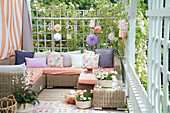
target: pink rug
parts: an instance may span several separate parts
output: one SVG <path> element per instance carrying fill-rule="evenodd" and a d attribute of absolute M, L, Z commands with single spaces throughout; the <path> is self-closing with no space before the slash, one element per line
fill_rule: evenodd
<path fill-rule="evenodd" d="M 74 105 L 68 104 L 64 101 L 40 101 L 40 104 L 37 104 L 34 109 L 33 113 L 95 113 L 95 110 L 93 108 L 85 109 L 80 109 L 78 108 Z"/>

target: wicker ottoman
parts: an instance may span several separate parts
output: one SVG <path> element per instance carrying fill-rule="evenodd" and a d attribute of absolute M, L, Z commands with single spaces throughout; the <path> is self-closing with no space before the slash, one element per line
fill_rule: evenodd
<path fill-rule="evenodd" d="M 93 99 L 93 103 L 94 109 L 110 108 L 125 108 L 126 106 L 126 102 L 125 91 L 123 90 L 117 90 L 110 88 L 98 88 L 94 87 Z"/>

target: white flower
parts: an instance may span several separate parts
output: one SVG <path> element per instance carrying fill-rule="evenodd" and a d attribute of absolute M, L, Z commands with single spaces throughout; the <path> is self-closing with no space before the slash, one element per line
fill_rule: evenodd
<path fill-rule="evenodd" d="M 106 76 L 107 75 L 110 73 L 106 72 Z"/>
<path fill-rule="evenodd" d="M 46 29 L 50 31 L 52 29 L 49 27 Z"/>
<path fill-rule="evenodd" d="M 80 95 L 80 98 L 84 98 L 84 96 L 82 95 Z"/>
<path fill-rule="evenodd" d="M 81 92 L 80 95 L 83 95 L 83 92 Z"/>
<path fill-rule="evenodd" d="M 105 5 L 106 8 L 110 7 L 108 6 L 110 5 Z"/>
<path fill-rule="evenodd" d="M 102 75 L 98 75 L 97 78 L 100 78 L 101 76 Z"/>
<path fill-rule="evenodd" d="M 139 71 L 141 74 L 142 70 L 142 67 L 140 65 L 139 67 Z"/>
<path fill-rule="evenodd" d="M 92 8 L 91 6 L 90 11 L 94 11 L 93 6 Z"/>
<path fill-rule="evenodd" d="M 60 3 L 60 6 L 62 6 L 62 3 Z"/>
<path fill-rule="evenodd" d="M 37 4 L 32 5 L 35 7 L 36 5 Z"/>
<path fill-rule="evenodd" d="M 116 75 L 118 74 L 117 71 L 112 71 L 110 72 Z"/>
<path fill-rule="evenodd" d="M 94 4 L 97 4 L 98 2 L 99 1 L 95 1 Z"/>
<path fill-rule="evenodd" d="M 86 88 L 84 91 L 83 89 L 83 92 L 87 92 Z"/>
<path fill-rule="evenodd" d="M 74 4 L 71 4 L 72 7 L 74 7 Z"/>
<path fill-rule="evenodd" d="M 88 97 L 88 100 L 91 100 L 91 97 Z"/>
<path fill-rule="evenodd" d="M 69 2 L 70 5 L 73 3 Z"/>
<path fill-rule="evenodd" d="M 45 14 L 45 9 L 43 9 L 42 10 Z"/>
<path fill-rule="evenodd" d="M 93 91 L 94 90 L 90 89 L 90 93 L 93 93 Z"/>
<path fill-rule="evenodd" d="M 76 7 L 79 7 L 78 3 L 77 5 L 76 3 Z"/>
<path fill-rule="evenodd" d="M 86 96 L 85 98 L 84 96 L 83 100 L 87 100 Z"/>

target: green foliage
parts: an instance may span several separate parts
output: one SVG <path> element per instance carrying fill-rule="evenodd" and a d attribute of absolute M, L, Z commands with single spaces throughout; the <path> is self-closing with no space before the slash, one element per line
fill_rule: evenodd
<path fill-rule="evenodd" d="M 37 98 L 36 99 L 37 95 L 37 94 L 34 90 L 33 92 L 30 88 L 33 86 L 30 84 L 28 85 L 23 86 L 25 87 L 18 87 L 16 86 L 14 90 L 13 88 L 13 94 L 17 102 L 18 106 L 18 108 L 20 108 L 22 104 L 24 107 L 25 110 L 26 104 L 31 104 L 35 106 L 37 102 L 39 105 L 39 102 Z"/>

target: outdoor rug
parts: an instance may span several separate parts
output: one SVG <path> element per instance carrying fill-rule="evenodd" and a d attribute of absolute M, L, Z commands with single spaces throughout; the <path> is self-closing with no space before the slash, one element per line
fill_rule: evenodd
<path fill-rule="evenodd" d="M 65 101 L 54 101 L 56 100 L 50 101 L 46 100 L 44 101 L 40 101 L 40 104 L 37 104 L 34 108 L 33 113 L 96 113 L 94 109 L 93 108 L 85 109 L 80 109 L 75 106 L 76 105 L 67 104 L 67 102 Z"/>

